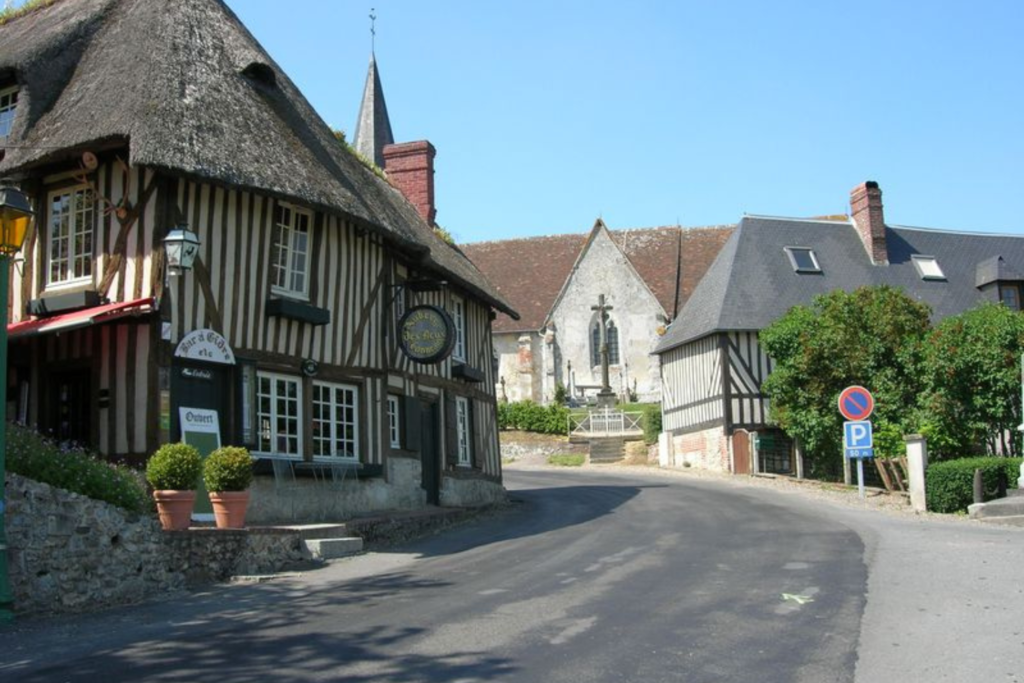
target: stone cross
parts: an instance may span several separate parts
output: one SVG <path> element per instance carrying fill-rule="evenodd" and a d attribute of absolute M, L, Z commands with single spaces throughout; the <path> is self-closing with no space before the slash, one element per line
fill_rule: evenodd
<path fill-rule="evenodd" d="M 609 369 L 609 353 L 607 335 L 607 329 L 608 311 L 613 310 L 612 306 L 605 304 L 605 295 L 600 293 L 597 306 L 592 306 L 591 309 L 599 312 L 600 355 L 602 370 L 602 387 L 598 396 L 598 402 L 601 407 L 614 407 L 615 400 L 610 386 Z M 612 405 L 608 406 L 609 398 Z"/>

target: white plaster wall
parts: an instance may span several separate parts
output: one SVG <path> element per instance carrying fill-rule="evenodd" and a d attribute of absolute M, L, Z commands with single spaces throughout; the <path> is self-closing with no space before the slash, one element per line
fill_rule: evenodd
<path fill-rule="evenodd" d="M 606 231 L 600 229 L 579 262 L 553 312 L 552 321 L 555 332 L 553 350 L 556 345 L 561 359 L 553 380 L 569 384 L 566 375 L 567 361 L 571 360 L 576 385 L 601 385 L 601 368 L 590 364 L 590 332 L 595 313 L 590 307 L 596 305 L 600 294 L 604 294 L 607 303 L 614 308 L 608 314 L 618 328 L 621 364 L 610 367 L 610 383 L 613 390 L 621 394 L 624 384 L 631 388 L 635 379 L 639 398 L 643 401 L 660 401 L 661 389 L 658 359 L 650 353 L 658 341 L 659 315 L 664 315 L 663 309 Z"/>
<path fill-rule="evenodd" d="M 514 402 L 528 399 L 541 403 L 543 399 L 542 387 L 541 354 L 542 339 L 538 333 L 513 333 L 494 333 L 492 337 L 495 352 L 498 356 L 499 364 L 495 393 L 499 401 L 507 397 L 507 401 Z M 521 352 L 524 346 L 529 349 L 529 363 L 524 362 L 525 358 Z M 500 383 L 501 377 L 505 379 L 504 395 Z M 520 340 L 529 340 L 529 344 L 521 344 Z"/>

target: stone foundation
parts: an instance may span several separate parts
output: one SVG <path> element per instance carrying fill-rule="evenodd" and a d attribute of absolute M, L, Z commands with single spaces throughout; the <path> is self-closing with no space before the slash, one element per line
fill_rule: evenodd
<path fill-rule="evenodd" d="M 361 479 L 351 477 L 338 484 L 300 477 L 293 482 L 278 482 L 271 476 L 258 476 L 250 488 L 251 498 L 246 523 L 265 524 L 332 522 L 346 519 L 356 515 L 391 510 L 404 510 L 420 508 L 426 505 L 426 493 L 421 487 L 421 463 L 417 458 L 388 458 L 387 476 Z"/>
<path fill-rule="evenodd" d="M 486 479 L 459 479 L 447 476 L 442 479 L 440 495 L 441 505 L 447 507 L 477 507 L 504 503 L 507 499 L 507 493 L 502 485 Z"/>

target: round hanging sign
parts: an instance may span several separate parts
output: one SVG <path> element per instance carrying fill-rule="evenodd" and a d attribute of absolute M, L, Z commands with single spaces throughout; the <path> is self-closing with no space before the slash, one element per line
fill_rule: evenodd
<path fill-rule="evenodd" d="M 449 356 L 454 348 L 455 340 L 454 326 L 449 314 L 440 307 L 428 305 L 421 305 L 409 309 L 399 322 L 399 343 L 402 350 L 411 360 L 424 364 L 432 364 L 440 362 Z"/>

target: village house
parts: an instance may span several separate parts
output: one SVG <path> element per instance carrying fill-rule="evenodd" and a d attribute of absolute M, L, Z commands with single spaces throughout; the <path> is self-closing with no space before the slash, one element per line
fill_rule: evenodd
<path fill-rule="evenodd" d="M 1021 308 L 1024 273 L 1024 237 L 947 231 L 888 225 L 884 219 L 881 188 L 869 180 L 851 191 L 849 216 L 806 219 L 745 215 L 655 350 L 661 359 L 663 389 L 663 465 L 690 466 L 740 474 L 755 472 L 796 473 L 799 467 L 791 440 L 769 423 L 770 405 L 761 388 L 773 364 L 759 346 L 758 333 L 796 305 L 809 304 L 814 296 L 838 289 L 850 291 L 865 285 L 892 285 L 931 307 L 933 322 L 965 311 L 984 301 L 1001 302 L 1017 311 Z"/>
<path fill-rule="evenodd" d="M 601 388 L 599 312 L 594 309 L 602 294 L 609 307 L 606 329 L 609 357 L 609 379 L 612 390 L 621 398 L 655 403 L 661 399 L 661 375 L 657 356 L 651 353 L 730 234 L 733 226 L 686 228 L 677 226 L 613 231 L 599 218 L 588 234 L 567 234 L 464 244 L 461 248 L 521 315 L 518 320 L 502 313 L 495 320 L 493 334 L 498 396 L 501 400 L 551 402 L 559 384 L 578 400 L 592 399 Z"/>
<path fill-rule="evenodd" d="M 437 237 L 415 191 L 428 183 L 421 164 L 434 150 L 427 141 L 393 146 L 396 160 L 385 177 L 346 148 L 238 19 L 220 0 L 57 0 L 0 25 L 0 175 L 16 182 L 31 198 L 37 215 L 11 273 L 8 415 L 61 439 L 86 444 L 112 459 L 141 462 L 161 444 L 181 438 L 185 419 L 211 423 L 221 443 L 247 446 L 264 464 L 253 493 L 250 521 L 425 505 L 472 505 L 496 501 L 504 495 L 496 422 L 491 322 L 497 313 L 515 320 L 513 307 L 459 251 Z M 170 273 L 164 240 L 175 228 L 195 234 L 200 244 L 191 271 Z M 337 462 L 351 465 L 340 487 L 320 485 Z M 432 349 L 418 343 L 438 336 Z"/>

